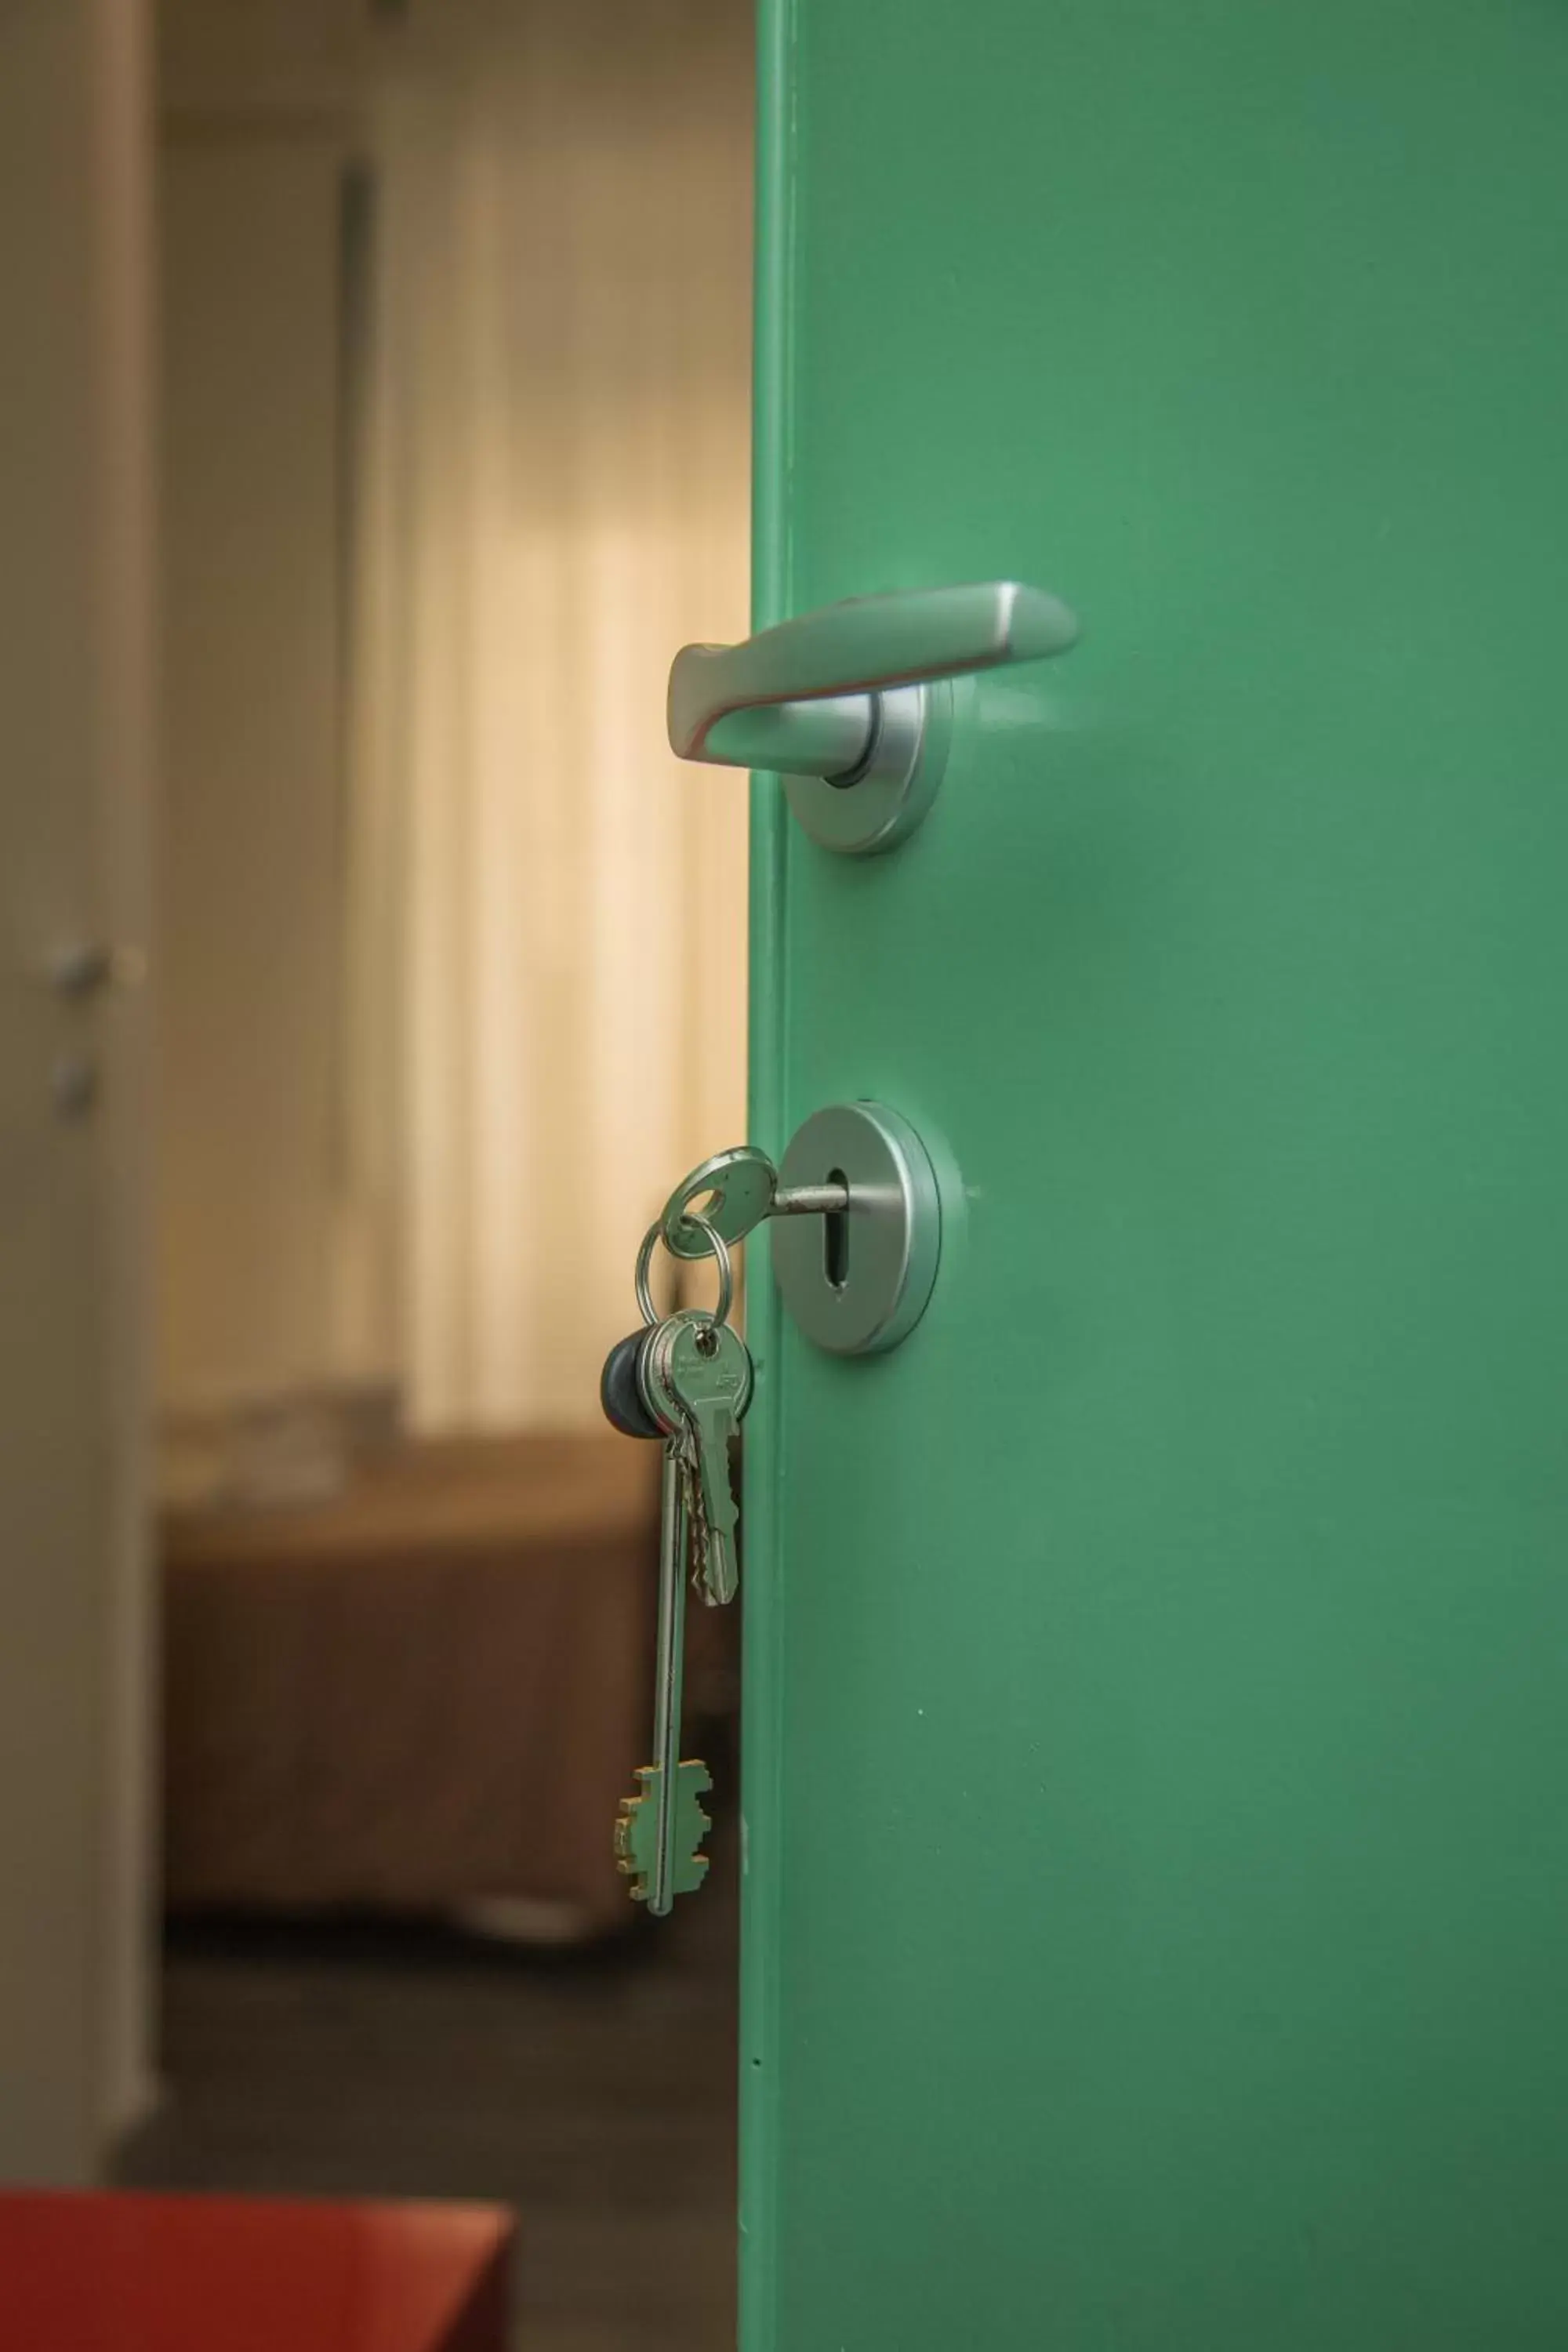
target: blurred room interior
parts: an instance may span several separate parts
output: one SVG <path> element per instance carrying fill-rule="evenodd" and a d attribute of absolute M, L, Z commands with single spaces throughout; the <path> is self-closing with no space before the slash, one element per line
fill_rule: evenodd
<path fill-rule="evenodd" d="M 744 1133 L 744 780 L 674 762 L 661 724 L 670 646 L 745 634 L 748 562 L 751 21 L 731 0 L 163 0 L 146 26 L 154 162 L 145 288 L 155 295 L 153 553 L 159 689 L 142 1007 L 113 1016 L 151 1026 L 156 1271 L 130 1289 L 128 1357 L 148 1366 L 144 1470 L 163 1670 L 146 1683 L 161 1794 L 145 1898 L 169 1924 L 142 2089 L 120 2098 L 119 2179 L 174 2188 L 497 2198 L 520 2209 L 524 2340 L 537 2352 L 732 2341 L 732 1830 L 721 1821 L 705 1901 L 664 1935 L 645 1935 L 611 1851 L 615 1812 L 647 1744 L 658 1461 L 604 1426 L 596 1390 L 605 1349 L 637 1321 L 630 1275 L 639 1236 L 679 1171 Z M 739 1698 L 734 1612 L 695 1628 L 687 1706 L 728 1743 Z M 145 1663 L 132 1613 L 109 1672 L 129 1686 Z M 140 980 L 139 940 L 97 978 Z M 135 77 L 128 9 L 110 69 Z"/>

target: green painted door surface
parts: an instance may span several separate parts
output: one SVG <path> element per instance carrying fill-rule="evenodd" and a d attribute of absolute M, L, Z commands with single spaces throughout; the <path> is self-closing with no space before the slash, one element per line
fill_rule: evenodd
<path fill-rule="evenodd" d="M 754 1283 L 759 1394 L 749 1425 L 743 2327 L 748 2352 L 1515 2352 L 1568 2345 L 1568 10 L 1557 0 L 772 0 L 763 20 L 758 622 L 869 591 L 1013 576 L 1055 591 L 1084 622 L 1077 652 L 961 689 L 952 759 L 931 817 L 905 848 L 860 862 L 814 847 L 765 778 L 755 782 L 753 1127 L 775 1149 L 820 1104 L 876 1096 L 916 1124 L 942 1171 L 947 1232 L 932 1306 L 901 1350 L 859 1362 L 816 1353 Z"/>

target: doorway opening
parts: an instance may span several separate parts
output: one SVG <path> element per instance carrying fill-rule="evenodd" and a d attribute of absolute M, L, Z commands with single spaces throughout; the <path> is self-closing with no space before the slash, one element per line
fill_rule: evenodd
<path fill-rule="evenodd" d="M 748 604 L 751 23 L 738 0 L 688 0 L 629 14 L 616 0 L 342 0 L 335 6 L 168 0 L 161 27 L 165 783 L 162 829 L 161 1561 L 164 1617 L 165 2103 L 125 2156 L 124 2178 L 151 2186 L 499 2197 L 524 2212 L 523 2315 L 530 2346 L 731 2341 L 736 1611 L 693 1612 L 685 1712 L 719 1788 L 709 1885 L 658 1927 L 642 1919 L 615 1864 L 616 1811 L 649 1753 L 659 1452 L 606 1430 L 596 1395 L 605 1354 L 636 1320 L 631 1276 L 640 1234 L 683 1170 L 744 1134 L 744 780 L 675 762 L 663 739 L 664 674 L 680 642 L 744 635 Z M 652 2257 L 640 2180 L 651 2167 L 701 2259 Z"/>

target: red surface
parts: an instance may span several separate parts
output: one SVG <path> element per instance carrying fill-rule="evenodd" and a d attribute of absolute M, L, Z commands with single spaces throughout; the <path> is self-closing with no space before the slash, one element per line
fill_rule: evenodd
<path fill-rule="evenodd" d="M 498 2208 L 424 2204 L 317 2204 L 278 2200 L 24 2192 L 0 2196 L 0 2352 L 505 2352 L 511 2220 Z"/>

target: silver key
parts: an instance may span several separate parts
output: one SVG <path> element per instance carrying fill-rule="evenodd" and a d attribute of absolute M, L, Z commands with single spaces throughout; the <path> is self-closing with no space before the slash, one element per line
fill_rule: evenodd
<path fill-rule="evenodd" d="M 751 1402 L 753 1377 L 751 1355 L 743 1340 L 731 1328 L 700 1320 L 679 1322 L 660 1354 L 661 1383 L 683 1413 L 695 1443 L 697 1476 L 706 1538 L 702 1580 L 710 1600 L 723 1605 L 733 1599 L 739 1581 L 735 1538 L 738 1516 L 731 1480 L 729 1448 Z"/>
<path fill-rule="evenodd" d="M 660 1559 L 656 1660 L 654 1768 L 657 1772 L 654 1866 L 647 1906 L 656 1916 L 668 1912 L 673 1900 L 675 1871 L 674 1833 L 683 1676 L 686 1595 L 685 1563 L 689 1543 L 685 1475 L 671 1448 L 667 1445 L 662 1481 Z"/>
<path fill-rule="evenodd" d="M 692 1472 L 684 1434 L 666 1444 L 662 1488 L 655 1697 L 654 1762 L 637 1772 L 638 1793 L 623 1801 L 616 1844 L 622 1869 L 633 1879 L 632 1891 L 656 1916 L 668 1914 L 677 1895 L 695 1891 L 706 1876 L 709 1858 L 699 1851 L 710 1822 L 699 1801 L 712 1784 L 704 1764 L 679 1759 L 687 1577 L 690 1536 L 687 1496 Z"/>
<path fill-rule="evenodd" d="M 690 1573 L 707 1605 L 712 1605 L 714 1597 L 709 1587 L 710 1531 L 700 1475 L 697 1443 L 689 1423 L 684 1423 L 677 1447 L 684 1478 Z"/>
<path fill-rule="evenodd" d="M 665 1434 L 687 1480 L 687 1522 L 693 1549 L 693 1568 L 705 1602 L 718 1600 L 710 1560 L 710 1525 L 708 1521 L 708 1497 L 703 1490 L 698 1434 L 687 1409 L 670 1386 L 670 1354 L 684 1328 L 707 1332 L 713 1321 L 702 1307 L 681 1307 L 655 1328 L 639 1360 L 637 1384 L 647 1410 Z M 733 1587 L 723 1596 L 733 1601 Z"/>

